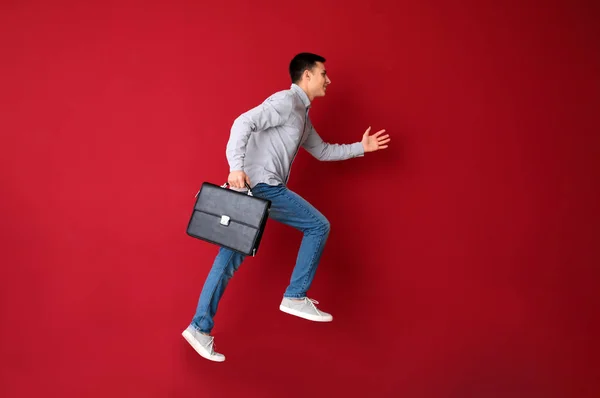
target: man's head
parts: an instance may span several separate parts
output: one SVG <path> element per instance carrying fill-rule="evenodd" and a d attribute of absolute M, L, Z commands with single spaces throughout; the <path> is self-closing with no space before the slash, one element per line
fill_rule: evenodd
<path fill-rule="evenodd" d="M 325 95 L 326 89 L 331 82 L 326 73 L 326 70 L 324 65 L 325 57 L 310 53 L 300 53 L 295 56 L 290 63 L 289 67 L 289 71 L 292 82 L 301 87 L 306 93 L 311 101 L 316 97 L 320 97 Z"/>

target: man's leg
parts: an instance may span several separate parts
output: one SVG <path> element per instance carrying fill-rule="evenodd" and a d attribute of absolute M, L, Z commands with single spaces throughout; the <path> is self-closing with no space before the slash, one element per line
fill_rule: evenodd
<path fill-rule="evenodd" d="M 190 324 L 203 333 L 210 334 L 214 326 L 214 321 L 213 319 L 216 314 L 219 302 L 229 281 L 245 259 L 244 255 L 226 248 L 220 248 L 212 267 L 206 279 L 200 296 L 195 314 Z"/>
<path fill-rule="evenodd" d="M 219 302 L 229 281 L 240 266 L 245 258 L 243 254 L 224 248 L 220 248 L 212 267 L 205 281 L 197 306 L 196 312 L 189 327 L 182 333 L 186 339 L 196 350 L 200 355 L 208 359 L 216 361 L 222 361 L 226 358 L 221 354 L 214 352 L 214 345 L 212 336 L 208 336 L 214 327 L 214 321 L 213 319 L 216 314 Z"/>
<path fill-rule="evenodd" d="M 282 185 L 272 187 L 259 184 L 253 190 L 254 195 L 272 200 L 270 218 L 300 230 L 304 234 L 293 271 L 291 276 L 290 283 L 285 291 L 283 300 L 280 309 L 287 313 L 315 321 L 332 321 L 332 316 L 319 310 L 315 306 L 315 301 L 307 298 L 306 294 L 312 283 L 330 231 L 330 222 L 316 208 L 300 196 Z"/>

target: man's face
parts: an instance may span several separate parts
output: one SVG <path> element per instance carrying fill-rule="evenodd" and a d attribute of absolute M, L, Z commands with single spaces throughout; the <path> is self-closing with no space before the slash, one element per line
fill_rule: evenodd
<path fill-rule="evenodd" d="M 309 77 L 308 86 L 310 94 L 313 98 L 325 96 L 327 87 L 331 82 L 327 74 L 324 64 L 321 62 L 317 62 L 312 71 L 308 71 Z"/>

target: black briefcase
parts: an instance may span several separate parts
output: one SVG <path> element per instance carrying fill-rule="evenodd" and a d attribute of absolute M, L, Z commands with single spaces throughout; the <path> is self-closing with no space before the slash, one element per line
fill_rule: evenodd
<path fill-rule="evenodd" d="M 270 211 L 271 201 L 253 196 L 250 188 L 246 183 L 247 193 L 239 192 L 228 188 L 228 183 L 220 186 L 204 181 L 196 197 L 197 197 L 193 211 L 187 227 L 187 234 L 195 238 L 248 255 L 255 256 L 258 250 Z"/>

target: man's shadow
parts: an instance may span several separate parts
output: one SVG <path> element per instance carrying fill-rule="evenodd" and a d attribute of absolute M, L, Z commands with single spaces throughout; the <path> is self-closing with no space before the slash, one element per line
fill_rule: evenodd
<path fill-rule="evenodd" d="M 369 298 L 378 288 L 370 274 L 386 264 L 374 264 L 368 254 L 368 247 L 377 247 L 377 231 L 364 230 L 360 225 L 373 225 L 363 221 L 379 216 L 377 203 L 379 198 L 388 192 L 386 185 L 395 183 L 404 166 L 402 127 L 396 120 L 397 115 L 376 114 L 364 106 L 364 98 L 351 87 L 345 87 L 337 96 L 315 104 L 319 109 L 310 110 L 313 124 L 325 142 L 347 144 L 360 141 L 366 128 L 372 125 L 370 135 L 383 128 L 390 133 L 391 141 L 388 148 L 361 158 L 335 162 L 321 162 L 304 150 L 300 150 L 292 167 L 289 188 L 304 198 L 328 218 L 331 224 L 331 231 L 312 286 L 307 295 L 318 300 L 325 311 L 330 309 L 340 329 L 352 333 L 357 322 L 364 322 L 364 313 L 369 311 Z M 302 237 L 301 232 L 271 220 L 267 227 L 260 252 L 260 263 L 269 263 L 268 267 L 251 260 L 242 272 L 249 272 L 247 284 L 268 284 L 277 288 L 270 287 L 262 293 L 264 299 L 280 299 L 294 267 Z M 386 209 L 386 218 L 393 218 L 394 209 Z M 339 127 L 342 118 L 345 125 Z M 373 185 L 378 186 L 377 190 L 372 190 Z"/>
<path fill-rule="evenodd" d="M 371 135 L 384 128 L 392 140 L 387 148 L 360 158 L 334 162 L 320 162 L 304 150 L 296 165 L 294 187 L 289 187 L 299 192 L 328 218 L 331 224 L 331 233 L 313 284 L 321 302 L 334 311 L 338 321 L 356 326 L 367 309 L 369 300 L 361 300 L 378 289 L 371 284 L 374 279 L 368 276 L 385 264 L 374 264 L 368 254 L 370 247 L 377 247 L 377 231 L 364 230 L 361 225 L 373 225 L 361 221 L 381 216 L 383 210 L 388 218 L 394 209 L 381 209 L 377 205 L 380 197 L 388 192 L 386 186 L 391 183 L 395 184 L 403 167 L 403 144 L 399 124 L 392 115 L 377 114 L 377 110 L 365 108 L 365 98 L 352 85 L 337 88 L 336 96 L 326 102 L 315 104 L 319 108 L 312 120 L 315 128 L 325 142 L 347 144 L 360 141 L 367 127 L 371 126 Z M 366 308 L 357 308 L 362 301 Z M 373 185 L 378 186 L 377 190 L 373 191 Z"/>
<path fill-rule="evenodd" d="M 301 148 L 292 167 L 289 188 L 304 198 L 323 214 L 331 222 L 331 232 L 311 287 L 307 295 L 318 300 L 320 308 L 334 314 L 332 333 L 341 333 L 351 339 L 357 325 L 364 324 L 379 288 L 373 272 L 385 272 L 383 268 L 397 265 L 398 256 L 388 256 L 390 264 L 373 263 L 369 255 L 369 247 L 378 247 L 377 241 L 380 231 L 364 230 L 373 226 L 372 218 L 380 216 L 378 204 L 383 195 L 390 195 L 387 185 L 398 184 L 406 163 L 402 125 L 397 114 L 392 115 L 365 105 L 365 97 L 357 87 L 349 86 L 336 88 L 336 95 L 317 100 L 311 110 L 311 119 L 316 130 L 325 142 L 349 144 L 360 141 L 367 127 L 371 125 L 371 135 L 384 127 L 392 139 L 388 148 L 361 158 L 330 162 L 319 161 Z M 250 322 L 269 325 L 273 334 L 287 329 L 288 317 L 280 317 L 278 306 L 293 270 L 302 238 L 302 232 L 271 219 L 268 223 L 256 258 L 247 258 L 231 282 L 246 292 L 253 291 L 254 298 L 272 303 L 259 313 L 243 311 L 219 324 L 221 330 L 237 330 Z M 223 307 L 233 306 L 239 297 L 236 293 L 223 296 Z M 389 219 L 398 218 L 393 214 L 397 209 L 387 208 L 385 216 Z"/>

